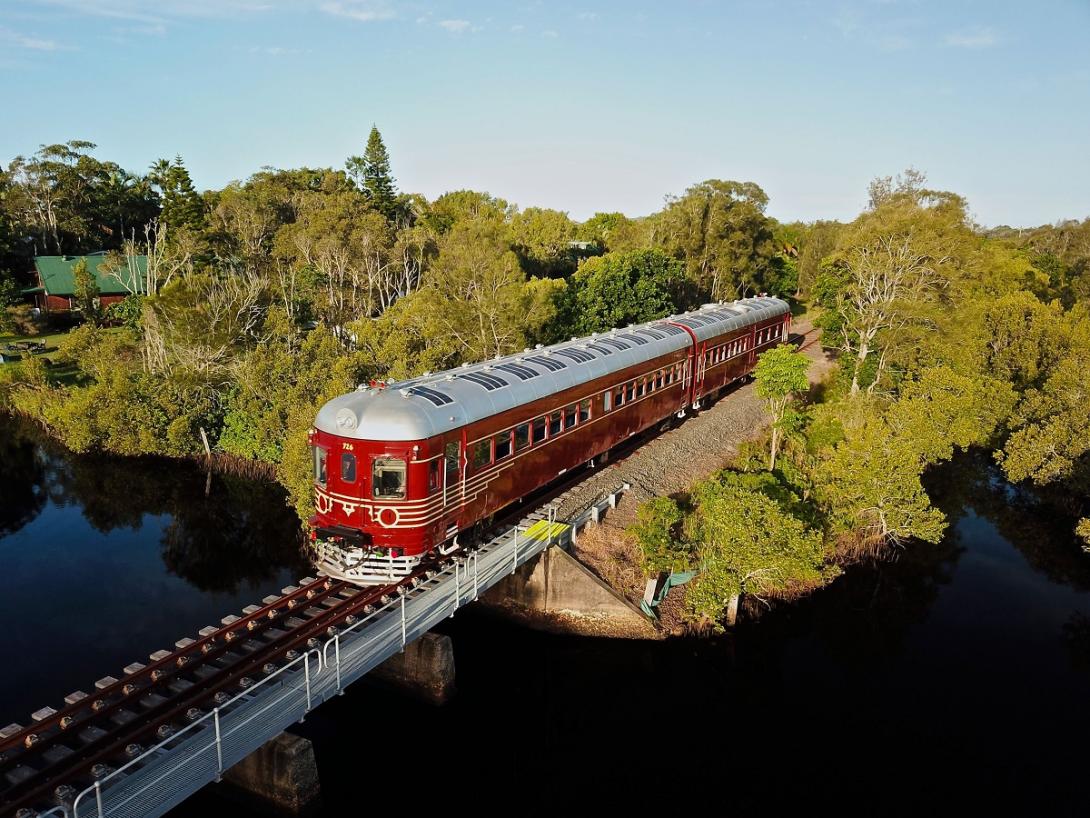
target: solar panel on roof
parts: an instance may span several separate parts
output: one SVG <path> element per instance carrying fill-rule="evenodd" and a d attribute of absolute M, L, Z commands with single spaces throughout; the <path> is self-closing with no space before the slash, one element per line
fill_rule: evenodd
<path fill-rule="evenodd" d="M 603 338 L 599 339 L 598 343 L 609 345 L 619 350 L 631 349 L 629 345 L 621 341 L 611 338 Z"/>
<path fill-rule="evenodd" d="M 630 340 L 638 345 L 645 345 L 649 343 L 647 339 L 639 336 L 628 333 L 621 333 L 618 337 Z"/>
<path fill-rule="evenodd" d="M 648 328 L 643 328 L 638 330 L 634 330 L 634 333 L 638 334 L 641 333 L 645 334 L 655 339 L 662 339 L 667 337 L 656 330 Z"/>
<path fill-rule="evenodd" d="M 589 349 L 593 349 L 603 355 L 611 355 L 612 351 L 609 347 L 595 343 L 591 343 L 587 345 Z"/>
<path fill-rule="evenodd" d="M 408 394 L 422 397 L 428 400 L 437 406 L 453 403 L 453 399 L 449 396 L 436 390 L 422 386 L 418 386 L 407 389 Z"/>
<path fill-rule="evenodd" d="M 581 350 L 569 348 L 554 350 L 554 354 L 569 358 L 571 360 L 581 363 L 589 362 L 594 360 L 594 356 Z"/>
<path fill-rule="evenodd" d="M 497 364 L 495 368 L 515 375 L 525 381 L 537 377 L 540 373 L 528 367 L 519 364 L 509 363 Z"/>
<path fill-rule="evenodd" d="M 661 324 L 656 328 L 671 335 L 685 334 L 685 331 L 678 327 L 671 324 Z"/>
<path fill-rule="evenodd" d="M 552 371 L 558 371 L 566 368 L 566 364 L 560 361 L 542 356 L 528 356 L 525 360 L 542 366 Z"/>
<path fill-rule="evenodd" d="M 496 376 L 480 372 L 470 372 L 455 377 L 472 382 L 484 387 L 488 392 L 508 385 L 506 381 Z"/>

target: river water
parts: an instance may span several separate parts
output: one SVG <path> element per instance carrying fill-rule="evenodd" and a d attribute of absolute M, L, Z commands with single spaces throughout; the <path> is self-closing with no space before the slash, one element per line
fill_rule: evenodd
<path fill-rule="evenodd" d="M 1084 751 L 1090 732 L 1090 560 L 1070 536 L 1071 524 L 1003 483 L 984 456 L 969 456 L 936 471 L 928 487 L 951 523 L 940 545 L 911 545 L 891 561 L 854 567 L 827 589 L 719 639 L 643 643 L 556 637 L 527 631 L 469 607 L 443 626 L 455 643 L 458 696 L 444 708 L 433 708 L 366 681 L 310 715 L 296 730 L 315 741 L 327 815 L 455 804 L 529 812 L 604 804 L 611 811 L 670 806 L 671 813 L 709 803 L 716 814 L 824 807 L 871 814 L 1085 814 L 1090 798 Z M 299 575 L 293 518 L 277 488 L 215 477 L 174 463 L 72 457 L 2 424 L 0 430 L 0 641 L 9 671 L 0 676 L 0 723 L 16 720 L 103 676 L 280 588 Z M 226 806 L 212 787 L 172 813 L 176 817 L 249 812 Z"/>

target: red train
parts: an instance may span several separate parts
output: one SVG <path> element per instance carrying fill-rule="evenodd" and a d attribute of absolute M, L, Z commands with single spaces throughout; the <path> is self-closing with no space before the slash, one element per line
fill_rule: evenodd
<path fill-rule="evenodd" d="M 361 584 L 379 584 L 408 574 L 429 552 L 456 548 L 458 537 L 489 519 L 495 512 L 555 479 L 558 475 L 603 454 L 628 437 L 690 407 L 697 409 L 702 399 L 750 373 L 760 352 L 786 340 L 790 323 L 789 304 L 775 297 L 759 297 L 718 304 L 675 316 L 396 383 L 366 387 L 328 402 L 319 412 L 309 438 L 314 456 L 316 512 L 310 523 L 319 566 L 330 575 Z"/>

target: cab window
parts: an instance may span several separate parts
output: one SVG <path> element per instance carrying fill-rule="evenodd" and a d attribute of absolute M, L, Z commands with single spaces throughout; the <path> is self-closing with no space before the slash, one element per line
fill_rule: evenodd
<path fill-rule="evenodd" d="M 356 459 L 353 453 L 344 452 L 341 456 L 341 480 L 346 483 L 354 483 L 356 479 Z"/>
<path fill-rule="evenodd" d="M 404 460 L 396 458 L 376 458 L 373 464 L 373 497 L 380 499 L 403 499 L 405 495 L 406 473 L 406 465 Z"/>
<path fill-rule="evenodd" d="M 314 447 L 314 473 L 315 481 L 322 486 L 326 486 L 327 482 L 327 449 L 320 447 Z"/>
<path fill-rule="evenodd" d="M 446 474 L 446 483 L 450 484 L 458 480 L 459 472 L 459 461 L 460 445 L 458 441 L 451 441 L 446 444 L 444 457 Z"/>

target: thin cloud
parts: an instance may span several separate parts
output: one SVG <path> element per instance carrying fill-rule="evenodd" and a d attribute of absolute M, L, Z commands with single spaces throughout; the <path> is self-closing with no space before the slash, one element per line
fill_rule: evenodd
<path fill-rule="evenodd" d="M 518 33 L 525 30 L 525 25 L 521 24 L 515 24 L 510 27 L 510 31 L 514 33 Z"/>
<path fill-rule="evenodd" d="M 391 8 L 383 4 L 372 3 L 367 0 L 346 0 L 342 2 L 327 2 L 321 5 L 321 10 L 331 15 L 348 18 L 361 22 L 372 22 L 392 19 L 396 15 Z"/>
<path fill-rule="evenodd" d="M 1000 43 L 1000 37 L 990 28 L 978 28 L 970 31 L 948 34 L 944 39 L 945 46 L 969 49 L 981 49 L 995 46 Z"/>
<path fill-rule="evenodd" d="M 32 5 L 50 7 L 86 16 L 93 16 L 152 24 L 161 24 L 172 18 L 194 18 L 221 17 L 234 15 L 265 12 L 274 9 L 274 4 L 270 2 L 256 2 L 252 0 L 159 0 L 148 10 L 148 4 L 139 0 L 23 0 L 24 5 Z"/>
<path fill-rule="evenodd" d="M 449 19 L 440 21 L 436 24 L 449 32 L 456 34 L 460 34 L 470 29 L 471 25 L 470 21 L 461 19 Z"/>
<path fill-rule="evenodd" d="M 541 32 L 541 36 L 544 38 L 555 38 L 559 36 L 556 30 L 548 29 Z"/>
<path fill-rule="evenodd" d="M 21 48 L 39 51 L 52 52 L 71 49 L 55 41 L 27 36 L 0 26 L 0 41 Z"/>

